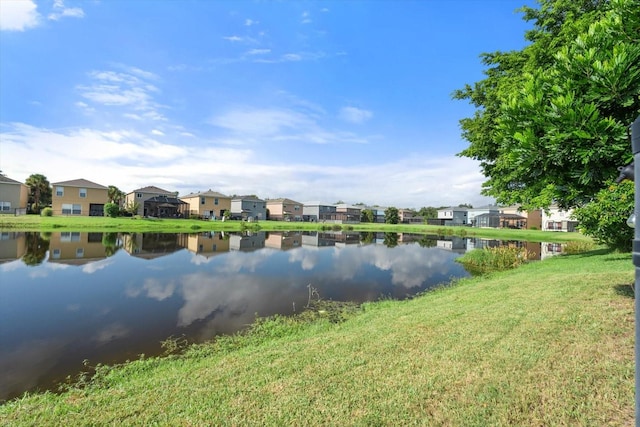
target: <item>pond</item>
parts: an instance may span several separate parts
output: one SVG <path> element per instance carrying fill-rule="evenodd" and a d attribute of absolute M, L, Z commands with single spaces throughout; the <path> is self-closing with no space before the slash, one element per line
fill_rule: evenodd
<path fill-rule="evenodd" d="M 281 232 L 169 234 L 157 233 L 96 233 L 62 232 L 57 233 L 0 233 L 0 371 L 3 377 L 0 387 L 0 400 L 10 399 L 32 390 L 57 390 L 57 384 L 83 370 L 83 362 L 113 364 L 135 359 L 141 354 L 149 356 L 162 354 L 161 342 L 172 336 L 184 336 L 189 342 L 203 342 L 221 334 L 232 334 L 252 323 L 257 316 L 290 315 L 305 309 L 313 290 L 313 298 L 360 303 L 384 298 L 403 299 L 470 274 L 455 259 L 469 249 L 506 244 L 526 247 L 534 260 L 562 251 L 559 244 L 513 242 L 397 233 Z"/>

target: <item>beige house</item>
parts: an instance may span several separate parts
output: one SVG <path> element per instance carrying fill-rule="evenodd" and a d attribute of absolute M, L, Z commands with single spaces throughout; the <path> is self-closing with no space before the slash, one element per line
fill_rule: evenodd
<path fill-rule="evenodd" d="M 147 200 L 162 196 L 175 197 L 177 193 L 168 191 L 154 186 L 149 186 L 137 189 L 125 195 L 125 207 L 136 202 L 138 203 L 138 209 L 136 214 L 142 216 L 146 216 L 150 215 L 149 210 L 149 206 L 145 207 L 145 203 Z"/>
<path fill-rule="evenodd" d="M 201 232 L 203 233 L 189 234 L 187 238 L 187 249 L 192 252 L 207 259 L 213 256 L 230 251 L 230 241 L 229 236 L 225 236 L 224 232 Z"/>
<path fill-rule="evenodd" d="M 279 198 L 277 199 L 271 199 L 266 201 L 266 208 L 268 211 L 268 220 L 287 221 L 303 221 L 303 204 L 293 200 L 285 198 Z"/>
<path fill-rule="evenodd" d="M 189 194 L 179 198 L 184 202 L 189 203 L 189 211 L 190 215 L 194 215 L 204 219 L 221 219 L 225 212 L 231 210 L 231 197 L 225 195 L 211 190 L 210 188 L 208 191 Z"/>
<path fill-rule="evenodd" d="M 22 183 L 2 175 L 0 175 L 0 213 L 9 214 L 13 214 L 26 213 L 28 203 L 29 187 Z"/>
<path fill-rule="evenodd" d="M 529 211 L 519 210 L 521 208 L 518 206 L 510 206 L 508 207 L 503 207 L 499 208 L 501 214 L 509 214 L 518 215 L 526 218 L 526 229 L 533 229 L 542 230 L 542 211 L 539 209 Z"/>
<path fill-rule="evenodd" d="M 83 179 L 73 180 L 53 183 L 52 200 L 53 215 L 104 216 L 104 206 L 108 201 L 108 188 L 99 184 Z"/>

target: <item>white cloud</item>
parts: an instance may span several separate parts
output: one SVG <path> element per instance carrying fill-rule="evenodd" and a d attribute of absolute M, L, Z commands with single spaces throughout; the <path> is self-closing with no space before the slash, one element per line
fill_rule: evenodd
<path fill-rule="evenodd" d="M 11 0 L 8 1 L 4 0 L 0 6 L 0 30 L 5 31 L 23 31 L 27 29 L 35 27 L 40 23 L 41 19 L 40 15 L 37 10 L 37 6 L 35 2 L 30 0 L 19 0 L 21 1 Z"/>
<path fill-rule="evenodd" d="M 344 107 L 340 110 L 339 117 L 343 120 L 351 123 L 358 124 L 364 123 L 374 115 L 371 111 L 348 106 L 350 107 Z"/>
<path fill-rule="evenodd" d="M 250 55 L 260 55 L 269 54 L 271 51 L 271 49 L 252 49 L 245 54 Z"/>
<path fill-rule="evenodd" d="M 250 19 L 246 19 L 245 22 L 245 26 L 249 26 L 256 25 L 260 22 Z"/>
<path fill-rule="evenodd" d="M 156 129 L 153 129 L 151 132 L 151 134 L 158 136 L 163 136 L 166 134 L 161 131 Z"/>
<path fill-rule="evenodd" d="M 233 42 L 239 42 L 243 41 L 243 38 L 238 36 L 234 36 L 236 35 L 232 36 L 227 36 L 222 38 L 224 39 Z"/>
<path fill-rule="evenodd" d="M 65 6 L 63 0 L 54 0 L 53 11 L 48 15 L 48 19 L 53 20 L 58 20 L 63 17 L 67 17 L 84 18 L 84 12 L 81 8 L 75 7 L 70 8 Z"/>
<path fill-rule="evenodd" d="M 301 16 L 301 23 L 304 24 L 308 24 L 312 22 L 312 21 L 310 18 L 310 14 L 308 11 L 304 11 Z"/>

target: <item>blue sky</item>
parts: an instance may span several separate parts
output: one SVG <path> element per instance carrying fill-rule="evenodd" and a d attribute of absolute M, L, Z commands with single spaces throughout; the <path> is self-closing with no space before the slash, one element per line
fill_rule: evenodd
<path fill-rule="evenodd" d="M 128 192 L 151 184 L 181 194 L 211 189 L 227 194 L 255 194 L 262 198 L 288 197 L 301 202 L 311 201 L 361 203 L 410 208 L 471 203 L 475 206 L 493 201 L 479 195 L 483 179 L 476 161 L 455 156 L 468 145 L 460 136 L 459 119 L 473 115 L 473 108 L 465 102 L 451 100 L 452 91 L 483 78 L 480 53 L 523 48 L 525 31 L 530 27 L 515 10 L 531 0 L 242 1 L 134 0 L 130 1 L 2 0 L 0 4 L 0 171 L 21 182 L 34 173 L 42 173 L 52 182 L 83 178 Z"/>

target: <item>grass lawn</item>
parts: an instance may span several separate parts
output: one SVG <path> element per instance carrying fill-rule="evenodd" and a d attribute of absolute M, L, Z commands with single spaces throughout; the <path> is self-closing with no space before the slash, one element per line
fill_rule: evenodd
<path fill-rule="evenodd" d="M 205 231 L 233 231 L 254 230 L 271 231 L 286 230 L 290 231 L 344 230 L 382 232 L 446 234 L 461 236 L 470 236 L 509 240 L 522 240 L 540 242 L 590 241 L 590 238 L 579 233 L 568 233 L 533 230 L 485 229 L 466 227 L 448 227 L 417 224 L 389 224 L 365 223 L 344 225 L 301 222 L 263 221 L 251 223 L 239 221 L 210 221 L 183 219 L 154 219 L 134 217 L 130 218 L 88 217 L 43 217 L 36 215 L 15 216 L 11 215 L 0 215 L 0 231 L 71 231 L 112 232 L 116 231 L 131 232 L 166 232 L 185 233 Z"/>
<path fill-rule="evenodd" d="M 195 346 L 178 356 L 140 360 L 114 369 L 105 369 L 89 387 L 73 389 L 59 395 L 48 393 L 28 396 L 0 405 L 0 425 L 341 425 L 550 426 L 628 426 L 634 423 L 634 315 L 632 285 L 634 274 L 631 255 L 593 251 L 585 254 L 560 256 L 522 266 L 518 269 L 467 279 L 407 301 L 382 301 L 368 304 L 339 324 L 325 319 L 306 323 L 287 317 L 259 323 L 250 335 L 221 338 L 214 343 Z"/>

